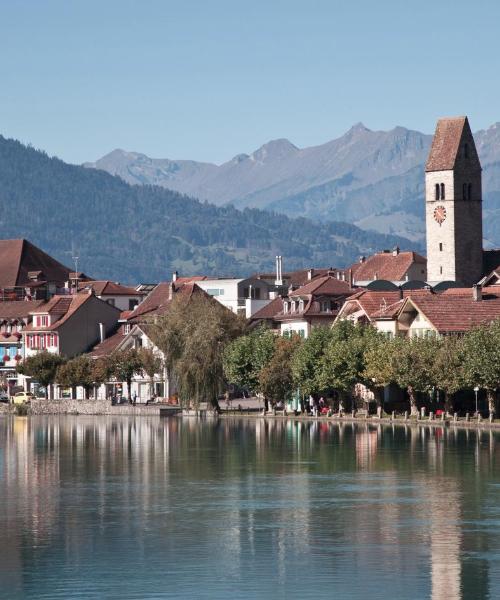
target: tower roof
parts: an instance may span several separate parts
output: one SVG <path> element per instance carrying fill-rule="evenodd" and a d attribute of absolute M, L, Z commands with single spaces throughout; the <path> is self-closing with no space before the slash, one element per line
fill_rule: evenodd
<path fill-rule="evenodd" d="M 461 140 L 465 134 L 467 141 L 471 146 L 471 156 L 477 156 L 473 138 L 466 115 L 461 117 L 443 118 L 438 120 L 426 166 L 426 172 L 433 171 L 452 170 L 458 157 Z"/>

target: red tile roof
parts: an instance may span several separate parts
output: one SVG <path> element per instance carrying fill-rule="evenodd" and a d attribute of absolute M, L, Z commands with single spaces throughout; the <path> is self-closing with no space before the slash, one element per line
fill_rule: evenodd
<path fill-rule="evenodd" d="M 361 290 L 350 296 L 346 300 L 344 307 L 354 304 L 364 311 L 370 321 L 377 312 L 399 301 L 401 297 L 400 291 L 379 291 Z"/>
<path fill-rule="evenodd" d="M 117 349 L 119 345 L 125 338 L 124 328 L 124 324 L 121 324 L 112 334 L 101 342 L 96 345 L 92 350 L 90 354 L 91 358 L 100 358 L 109 355 Z"/>
<path fill-rule="evenodd" d="M 269 320 L 273 319 L 278 313 L 282 312 L 283 305 L 283 301 L 281 297 L 277 297 L 267 304 L 262 308 L 251 316 L 250 321 Z"/>
<path fill-rule="evenodd" d="M 32 301 L 16 301 L 0 302 L 0 319 L 18 319 L 27 318 L 30 314 L 33 311 L 45 301 L 42 300 L 36 300 Z"/>
<path fill-rule="evenodd" d="M 311 294 L 318 295 L 326 294 L 329 295 L 342 295 L 351 294 L 353 290 L 346 281 L 339 280 L 335 277 L 326 275 L 327 276 L 316 277 L 298 289 L 289 294 L 290 297 L 294 297 L 307 296 Z"/>
<path fill-rule="evenodd" d="M 56 295 L 51 298 L 48 302 L 40 304 L 35 310 L 31 311 L 31 314 L 44 314 L 46 313 L 60 317 L 47 327 L 35 327 L 32 322 L 26 329 L 26 331 L 47 331 L 56 330 L 65 322 L 86 302 L 94 295 L 88 294 L 76 294 L 71 296 L 64 296 Z"/>
<path fill-rule="evenodd" d="M 354 264 L 351 268 L 355 272 L 354 279 L 355 282 L 366 281 L 372 281 L 376 279 L 381 279 L 391 281 L 403 281 L 408 271 L 413 264 L 421 264 L 424 269 L 427 261 L 426 258 L 415 252 L 406 251 L 396 253 L 390 252 L 383 252 L 377 253 L 367 258 L 364 262 Z"/>
<path fill-rule="evenodd" d="M 462 116 L 451 118 L 443 118 L 438 121 L 432 143 L 426 166 L 426 172 L 434 171 L 449 170 L 454 168 L 455 163 L 459 149 L 462 136 L 464 129 L 470 131 L 467 117 Z"/>
<path fill-rule="evenodd" d="M 31 283 L 27 273 L 38 271 L 42 272 L 44 281 L 55 282 L 60 288 L 69 278 L 70 269 L 66 267 L 35 246 L 25 239 L 16 239 L 14 240 L 0 240 L 0 288 L 7 288 L 25 285 Z"/>

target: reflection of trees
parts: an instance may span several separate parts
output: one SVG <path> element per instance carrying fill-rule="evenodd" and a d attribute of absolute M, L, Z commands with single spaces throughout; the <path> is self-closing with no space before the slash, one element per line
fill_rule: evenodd
<path fill-rule="evenodd" d="M 490 518 L 494 509 L 498 434 L 440 428 L 394 427 L 272 419 L 225 419 L 217 420 L 99 417 L 30 418 L 0 421 L 4 452 L 0 455 L 2 475 L 0 482 L 5 541 L 0 552 L 0 578 L 6 582 L 7 564 L 13 575 L 9 580 L 16 590 L 27 583 L 18 576 L 24 564 L 48 565 L 62 561 L 77 567 L 92 559 L 97 578 L 118 543 L 121 559 L 161 570 L 167 557 L 173 561 L 180 551 L 196 566 L 212 561 L 215 577 L 235 582 L 250 574 L 258 578 L 264 562 L 272 560 L 275 580 L 291 590 L 302 584 L 301 573 L 317 573 L 352 586 L 364 584 L 351 576 L 355 571 L 376 582 L 381 573 L 403 573 L 393 584 L 394 598 L 411 584 L 418 590 L 426 582 L 434 600 L 477 597 L 491 593 L 486 552 L 494 546 L 493 531 L 477 526 L 460 527 L 460 523 Z"/>

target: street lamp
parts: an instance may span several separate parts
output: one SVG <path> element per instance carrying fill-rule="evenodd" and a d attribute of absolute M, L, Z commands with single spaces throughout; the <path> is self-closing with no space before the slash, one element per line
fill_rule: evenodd
<path fill-rule="evenodd" d="M 475 395 L 475 399 L 476 417 L 478 413 L 478 393 L 480 389 L 479 386 L 475 386 L 474 389 Z"/>

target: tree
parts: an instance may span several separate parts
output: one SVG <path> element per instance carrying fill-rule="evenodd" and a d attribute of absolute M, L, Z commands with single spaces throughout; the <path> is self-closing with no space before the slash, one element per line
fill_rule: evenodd
<path fill-rule="evenodd" d="M 300 346 L 302 340 L 299 336 L 294 335 L 290 338 L 277 337 L 275 343 L 275 351 L 270 361 L 263 368 L 260 373 L 259 380 L 259 384 L 263 394 L 274 402 L 287 400 L 294 390 L 294 381 L 291 366 L 294 354 Z"/>
<path fill-rule="evenodd" d="M 439 341 L 434 337 L 413 337 L 409 338 L 395 338 L 393 342 L 394 344 L 395 360 L 394 358 L 395 381 L 399 387 L 407 390 L 410 402 L 411 415 L 415 416 L 418 415 L 417 401 L 417 392 L 429 392 L 435 385 L 433 368 L 433 364 L 439 345 Z"/>
<path fill-rule="evenodd" d="M 88 398 L 88 394 L 89 390 L 93 385 L 95 381 L 95 371 L 94 373 L 95 362 L 89 355 L 80 355 L 69 360 L 58 367 L 56 375 L 56 381 L 61 385 L 72 388 L 72 397 L 74 394 L 74 388 L 81 385 L 85 391 L 85 398 Z"/>
<path fill-rule="evenodd" d="M 223 370 L 228 382 L 255 393 L 261 393 L 260 380 L 260 374 L 262 369 L 271 359 L 273 355 L 275 346 L 276 336 L 272 331 L 264 327 L 258 327 L 250 332 L 235 339 L 229 343 L 225 350 L 223 360 Z"/>
<path fill-rule="evenodd" d="M 138 350 L 139 358 L 141 362 L 142 366 L 142 371 L 149 377 L 150 381 L 150 396 L 153 396 L 153 382 L 155 374 L 160 374 L 163 369 L 163 361 L 161 357 L 150 348 L 145 348 L 143 347 Z"/>
<path fill-rule="evenodd" d="M 109 358 L 110 362 L 110 372 L 116 380 L 127 383 L 127 389 L 129 402 L 131 397 L 131 384 L 133 375 L 139 372 L 143 367 L 139 353 L 135 348 L 128 348 L 130 349 L 116 351 L 111 354 Z"/>
<path fill-rule="evenodd" d="M 432 362 L 432 377 L 435 383 L 436 387 L 444 393 L 444 401 L 446 413 L 450 414 L 453 410 L 452 396 L 465 386 L 464 361 L 464 347 L 463 338 L 455 336 L 445 336 L 437 340 L 437 351 Z"/>
<path fill-rule="evenodd" d="M 327 345 L 321 364 L 321 373 L 320 378 L 325 388 L 334 388 L 342 395 L 349 393 L 357 382 L 373 387 L 371 380 L 367 380 L 365 376 L 365 352 L 380 338 L 380 334 L 372 327 L 361 326 L 345 321 L 334 325 L 332 329 L 332 336 Z"/>
<path fill-rule="evenodd" d="M 322 378 L 322 363 L 326 348 L 334 335 L 331 327 L 316 327 L 312 329 L 310 334 L 296 350 L 294 353 L 291 366 L 295 387 L 299 388 L 302 394 L 307 395 L 319 394 L 324 390 Z"/>
<path fill-rule="evenodd" d="M 367 386 L 374 391 L 375 398 L 379 406 L 381 402 L 381 395 L 384 388 L 392 383 L 396 383 L 396 365 L 398 358 L 398 353 L 399 343 L 392 338 L 389 338 L 383 335 L 379 335 L 366 349 L 364 355 L 364 368 L 363 379 L 367 382 Z"/>
<path fill-rule="evenodd" d="M 55 382 L 57 368 L 65 362 L 65 358 L 59 355 L 51 353 L 47 351 L 43 351 L 26 358 L 17 368 L 18 372 L 26 376 L 31 377 L 45 387 L 45 397 L 49 398 L 49 386 Z"/>
<path fill-rule="evenodd" d="M 200 290 L 187 297 L 178 293 L 173 299 L 166 314 L 151 323 L 151 334 L 154 342 L 164 355 L 166 367 L 177 383 L 180 403 L 199 406 L 200 402 L 207 401 L 216 412 L 220 412 L 218 397 L 224 386 L 223 356 L 227 345 L 244 331 L 245 324 L 244 320 Z"/>
<path fill-rule="evenodd" d="M 464 337 L 463 343 L 464 363 L 464 377 L 466 385 L 471 388 L 477 386 L 486 390 L 490 415 L 495 415 L 496 409 L 495 393 L 500 384 L 500 320 L 496 320 L 490 324 L 486 324 L 471 330 Z"/>

